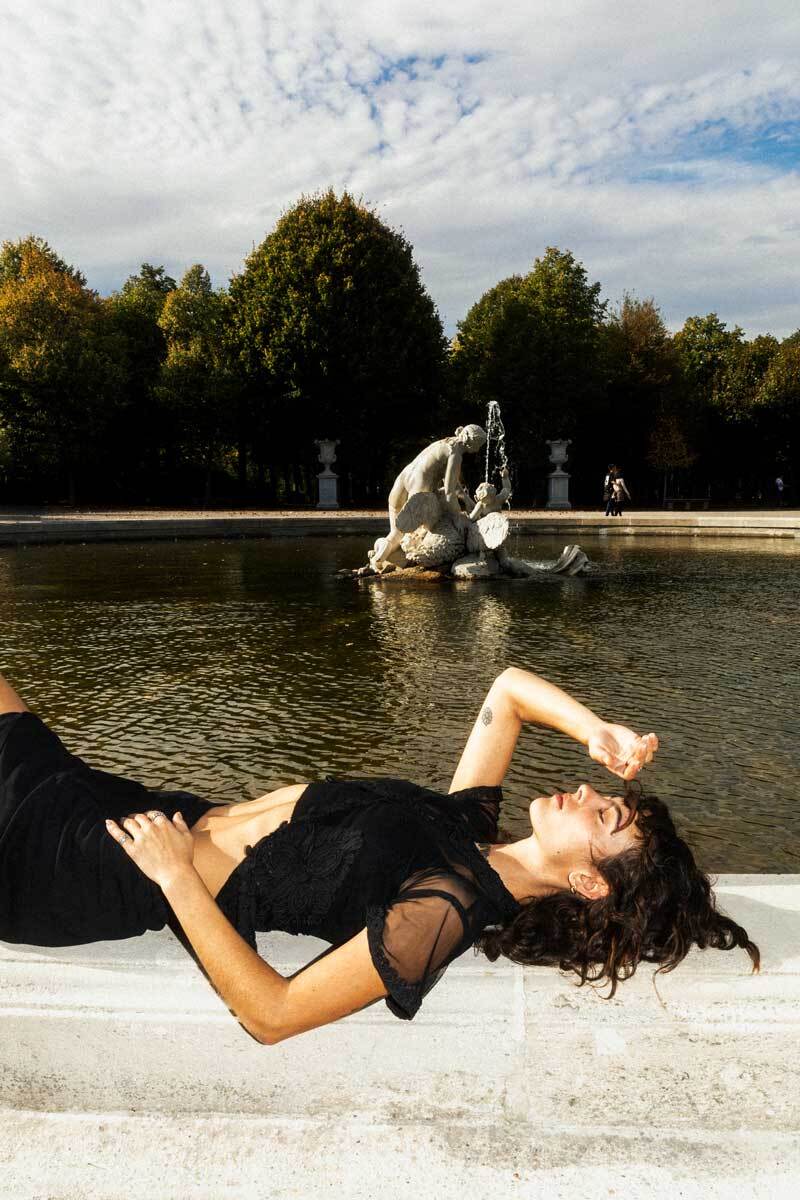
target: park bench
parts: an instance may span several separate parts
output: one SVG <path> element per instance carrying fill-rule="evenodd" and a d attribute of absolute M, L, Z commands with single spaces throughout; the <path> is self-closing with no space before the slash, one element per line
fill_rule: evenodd
<path fill-rule="evenodd" d="M 664 502 L 665 509 L 670 510 L 680 509 L 689 510 L 695 508 L 709 510 L 709 499 L 707 498 L 667 498 Z"/>

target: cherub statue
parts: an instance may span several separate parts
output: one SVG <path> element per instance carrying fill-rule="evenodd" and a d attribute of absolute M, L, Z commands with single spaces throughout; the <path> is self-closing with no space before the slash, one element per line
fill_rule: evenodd
<path fill-rule="evenodd" d="M 372 569 L 378 572 L 384 571 L 396 561 L 403 535 L 422 527 L 431 530 L 442 517 L 442 501 L 436 493 L 443 487 L 444 509 L 458 518 L 462 515 L 461 501 L 465 492 L 460 477 L 463 454 L 477 452 L 486 443 L 486 433 L 479 425 L 471 424 L 457 429 L 454 436 L 444 438 L 429 445 L 398 474 L 388 499 L 390 531 L 386 537 L 377 540 L 369 556 Z"/>
<path fill-rule="evenodd" d="M 468 516 L 470 520 L 477 521 L 488 514 L 501 511 L 511 495 L 511 478 L 506 468 L 501 475 L 502 489 L 498 492 L 494 485 L 488 482 L 481 482 L 475 490 L 475 504 Z"/>

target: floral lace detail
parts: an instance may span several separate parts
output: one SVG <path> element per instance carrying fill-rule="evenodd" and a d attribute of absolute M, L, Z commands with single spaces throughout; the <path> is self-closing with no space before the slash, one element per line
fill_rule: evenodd
<path fill-rule="evenodd" d="M 313 933 L 325 918 L 362 845 L 363 839 L 359 831 L 320 826 L 303 820 L 284 823 L 252 848 L 248 847 L 242 869 L 240 913 L 248 929 L 278 929 L 291 933 Z"/>

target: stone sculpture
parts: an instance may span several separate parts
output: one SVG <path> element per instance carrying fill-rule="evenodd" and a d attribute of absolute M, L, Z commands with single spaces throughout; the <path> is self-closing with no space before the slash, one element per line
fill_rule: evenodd
<path fill-rule="evenodd" d="M 501 490 L 487 480 L 479 484 L 472 499 L 460 478 L 463 454 L 477 452 L 486 442 L 486 432 L 477 424 L 457 428 L 455 435 L 430 444 L 398 474 L 389 496 L 389 534 L 377 540 L 368 555 L 369 565 L 358 569 L 358 575 L 379 575 L 404 569 L 429 570 L 463 579 L 493 578 L 504 574 L 529 579 L 545 572 L 576 574 L 588 568 L 588 558 L 578 546 L 568 545 L 557 560 L 530 561 L 510 556 L 504 544 L 510 531 L 506 508 L 511 496 L 511 479 L 504 460 L 501 465 Z"/>
<path fill-rule="evenodd" d="M 431 531 L 442 515 L 442 503 L 437 494 L 439 489 L 443 490 L 445 512 L 457 518 L 461 515 L 460 494 L 463 490 L 460 476 L 463 454 L 477 452 L 486 442 L 486 433 L 480 426 L 472 424 L 457 429 L 454 436 L 441 439 L 429 445 L 397 475 L 388 500 L 390 531 L 386 538 L 379 539 L 369 556 L 372 569 L 379 573 L 394 565 L 406 565 L 398 551 L 404 534 L 411 533 L 421 527 Z"/>

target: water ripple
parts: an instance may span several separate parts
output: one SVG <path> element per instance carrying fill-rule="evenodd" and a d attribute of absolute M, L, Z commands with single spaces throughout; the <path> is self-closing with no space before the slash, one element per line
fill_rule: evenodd
<path fill-rule="evenodd" d="M 159 786 L 183 786 L 220 801 L 246 799 L 285 782 L 331 774 L 398 774 L 446 788 L 481 698 L 497 672 L 511 662 L 542 672 L 609 717 L 659 732 L 663 749 L 647 783 L 671 802 L 703 865 L 714 871 L 798 870 L 800 829 L 795 791 L 800 737 L 796 581 L 800 549 L 792 543 L 737 543 L 665 538 L 586 544 L 597 569 L 590 578 L 413 588 L 337 580 L 335 570 L 364 558 L 361 538 L 303 540 L 52 547 L 0 551 L 2 667 L 74 750 L 99 765 Z M 606 788 L 610 778 L 564 737 L 526 729 L 507 783 L 506 823 L 512 833 L 524 834 L 530 797 L 585 779 Z M 517 539 L 516 552 L 541 557 L 561 549 L 554 541 Z"/>

